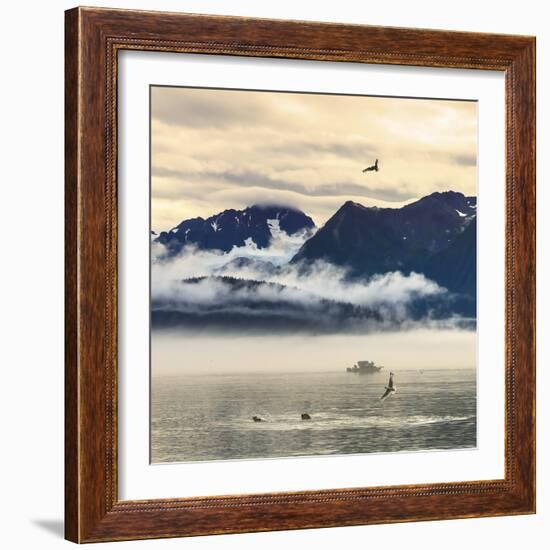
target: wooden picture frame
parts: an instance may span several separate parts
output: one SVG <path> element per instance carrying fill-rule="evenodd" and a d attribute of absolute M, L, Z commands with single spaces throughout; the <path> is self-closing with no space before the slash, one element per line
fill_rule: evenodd
<path fill-rule="evenodd" d="M 535 513 L 535 37 L 195 15 L 88 8 L 75 8 L 66 12 L 66 171 L 66 389 L 65 398 L 66 476 L 65 511 L 66 538 L 75 542 L 91 542 L 428 520 Z M 506 223 L 505 478 L 470 482 L 311 491 L 288 493 L 134 501 L 120 501 L 117 495 L 117 64 L 117 52 L 128 49 L 188 53 L 267 57 L 502 71 L 506 78 Z"/>

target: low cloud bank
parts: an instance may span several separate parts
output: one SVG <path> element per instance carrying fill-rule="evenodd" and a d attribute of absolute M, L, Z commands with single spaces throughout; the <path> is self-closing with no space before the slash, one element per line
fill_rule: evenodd
<path fill-rule="evenodd" d="M 322 261 L 293 264 L 288 263 L 309 235 L 304 233 L 292 236 L 274 229 L 271 246 L 260 250 L 252 241 L 227 253 L 199 250 L 193 247 L 185 247 L 177 257 L 169 258 L 159 243 L 153 243 L 152 286 L 153 326 L 157 328 L 180 325 L 190 328 L 230 330 L 336 332 L 347 332 L 399 329 L 419 326 L 436 325 L 446 328 L 469 323 L 452 315 L 450 305 L 454 298 L 444 289 L 418 272 L 407 275 L 397 272 L 390 272 L 364 280 L 350 277 L 347 269 Z"/>

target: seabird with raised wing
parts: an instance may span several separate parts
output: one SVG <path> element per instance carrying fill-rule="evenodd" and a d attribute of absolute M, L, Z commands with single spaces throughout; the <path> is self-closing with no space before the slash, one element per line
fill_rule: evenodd
<path fill-rule="evenodd" d="M 381 402 L 396 392 L 396 386 L 394 382 L 394 376 L 393 372 L 390 372 L 390 375 L 388 384 L 385 388 L 385 392 L 380 398 Z"/>
<path fill-rule="evenodd" d="M 378 163 L 378 159 L 376 159 L 374 165 L 369 166 L 362 170 L 363 173 L 367 172 L 374 171 L 378 172 L 379 170 Z"/>

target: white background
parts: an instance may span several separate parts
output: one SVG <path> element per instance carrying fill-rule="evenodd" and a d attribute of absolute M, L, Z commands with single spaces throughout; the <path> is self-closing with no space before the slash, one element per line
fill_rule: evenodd
<path fill-rule="evenodd" d="M 62 540 L 63 492 L 63 10 L 74 5 L 65 1 L 42 3 L 32 1 L 3 7 L 1 108 L 2 112 L 2 191 L 0 222 L 7 249 L 3 250 L 1 295 L 2 343 L 2 391 L 0 397 L 1 439 L 0 468 L 2 543 L 6 548 L 57 548 L 71 545 Z M 320 548 L 361 544 L 397 548 L 428 549 L 494 546 L 504 550 L 521 547 L 545 548 L 550 517 L 549 450 L 550 407 L 545 397 L 549 378 L 544 368 L 550 350 L 543 336 L 548 330 L 548 290 L 542 283 L 548 270 L 548 222 L 541 214 L 550 208 L 550 197 L 541 184 L 548 176 L 549 161 L 541 157 L 550 149 L 549 111 L 546 99 L 550 93 L 550 34 L 545 4 L 536 0 L 487 2 L 465 0 L 447 5 L 434 1 L 392 1 L 365 3 L 354 0 L 333 2 L 249 1 L 109 1 L 110 6 L 119 7 L 303 19 L 537 35 L 538 95 L 538 210 L 539 214 L 538 261 L 539 298 L 538 329 L 538 515 L 530 516 L 331 529 L 123 543 L 119 547 L 167 548 L 176 546 L 201 549 L 224 548 L 299 548 L 310 545 Z"/>
<path fill-rule="evenodd" d="M 119 263 L 119 386 L 120 498 L 125 500 L 225 494 L 291 491 L 382 485 L 501 479 L 504 475 L 504 236 L 505 191 L 504 177 L 504 80 L 502 73 L 317 62 L 308 61 L 171 55 L 161 52 L 132 52 L 122 52 L 119 59 L 119 249 L 121 253 Z M 149 164 L 149 83 L 180 85 L 258 88 L 286 90 L 406 95 L 425 97 L 477 99 L 479 141 L 478 236 L 478 394 L 477 449 L 470 450 L 282 459 L 226 461 L 179 464 L 149 464 L 149 433 L 145 428 L 149 423 L 149 295 L 143 291 L 149 284 L 149 213 L 150 199 Z"/>

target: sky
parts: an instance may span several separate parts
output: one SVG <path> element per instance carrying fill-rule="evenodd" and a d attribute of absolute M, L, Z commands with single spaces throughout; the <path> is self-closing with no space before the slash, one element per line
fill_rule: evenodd
<path fill-rule="evenodd" d="M 272 203 L 294 206 L 306 212 L 320 227 L 347 199 L 369 206 L 397 207 L 436 191 L 453 190 L 476 196 L 477 176 L 477 103 L 461 101 L 204 89 L 153 86 L 151 90 L 151 156 L 152 228 L 157 232 L 170 229 L 185 219 L 199 216 L 207 217 L 229 208 L 241 209 L 256 203 Z M 362 173 L 362 169 L 374 163 L 379 158 L 380 172 Z"/>

